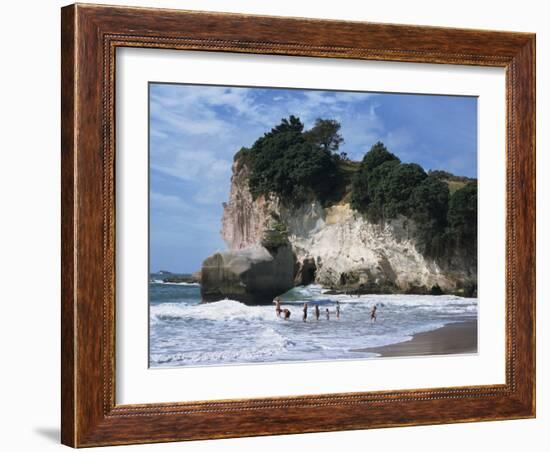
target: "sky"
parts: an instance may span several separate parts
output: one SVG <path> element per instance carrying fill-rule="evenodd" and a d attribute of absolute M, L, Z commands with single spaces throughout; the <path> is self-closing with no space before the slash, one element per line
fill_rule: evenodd
<path fill-rule="evenodd" d="M 215 252 L 227 249 L 220 235 L 223 202 L 228 200 L 233 155 L 243 146 L 250 147 L 254 141 L 280 122 L 281 118 L 294 115 L 300 118 L 308 130 L 318 118 L 339 120 L 344 141 L 339 150 L 347 153 L 352 160 L 360 160 L 375 142 L 381 141 L 404 162 L 418 163 L 426 170 L 445 170 L 457 175 L 477 177 L 477 99 L 473 97 L 290 89 L 149 83 L 150 268 L 152 272 L 162 270 L 183 273 L 198 271 L 203 260 Z"/>

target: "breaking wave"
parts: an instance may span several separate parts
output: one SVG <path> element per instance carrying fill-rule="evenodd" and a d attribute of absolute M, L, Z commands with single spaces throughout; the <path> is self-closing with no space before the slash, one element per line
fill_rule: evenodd
<path fill-rule="evenodd" d="M 234 300 L 227 299 L 212 303 L 200 304 L 200 292 L 197 286 L 185 285 L 169 287 L 153 284 L 151 289 L 150 318 L 150 365 L 154 367 L 213 365 L 243 363 L 353 359 L 376 356 L 366 351 L 357 353 L 365 348 L 382 346 L 410 340 L 414 334 L 437 329 L 447 324 L 477 319 L 478 300 L 447 295 L 438 296 L 416 295 L 367 295 L 357 296 L 328 294 L 321 286 L 297 287 L 282 297 L 284 307 L 291 311 L 290 321 L 276 317 L 274 305 L 249 306 Z M 377 305 L 377 321 L 371 324 L 369 312 Z M 302 321 L 303 305 L 306 301 L 309 307 L 306 323 Z M 314 305 L 319 305 L 320 319 L 315 318 Z M 339 302 L 340 318 L 336 319 L 336 302 Z"/>

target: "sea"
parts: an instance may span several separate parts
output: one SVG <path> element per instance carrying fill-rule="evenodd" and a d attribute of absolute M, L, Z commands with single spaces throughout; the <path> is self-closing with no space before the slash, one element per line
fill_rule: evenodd
<path fill-rule="evenodd" d="M 478 303 L 477 298 L 464 298 L 452 295 L 331 295 L 319 285 L 299 286 L 281 296 L 282 307 L 291 310 L 290 320 L 285 320 L 276 316 L 275 306 L 249 306 L 234 300 L 227 299 L 216 302 L 201 304 L 200 285 L 192 283 L 163 283 L 161 275 L 152 274 L 149 286 L 149 367 L 199 366 L 373 358 L 380 355 L 362 349 L 398 343 L 410 340 L 414 334 L 438 329 L 448 324 L 477 319 Z M 302 321 L 303 303 L 309 303 L 307 322 Z M 371 322 L 370 313 L 375 304 L 377 308 L 377 322 Z M 314 307 L 317 303 L 321 312 L 319 320 L 315 318 Z M 336 302 L 340 305 L 340 319 L 336 317 Z M 330 312 L 327 320 L 326 309 Z"/>

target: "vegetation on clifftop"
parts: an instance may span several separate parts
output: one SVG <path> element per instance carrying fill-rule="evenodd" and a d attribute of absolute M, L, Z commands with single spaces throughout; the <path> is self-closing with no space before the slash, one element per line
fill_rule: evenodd
<path fill-rule="evenodd" d="M 379 141 L 365 155 L 353 179 L 351 191 L 351 207 L 364 214 L 373 222 L 387 221 L 402 215 L 415 221 L 417 245 L 422 254 L 435 258 L 446 258 L 459 252 L 465 258 L 475 258 L 477 251 L 477 182 L 464 178 L 459 178 L 447 172 L 437 171 L 426 173 L 419 165 L 412 163 L 403 163 Z M 452 195 L 446 180 L 461 184 L 461 189 L 455 186 Z"/>
<path fill-rule="evenodd" d="M 385 222 L 401 216 L 414 220 L 417 245 L 420 252 L 435 259 L 446 259 L 458 255 L 467 259 L 475 259 L 477 252 L 477 184 L 475 180 L 438 170 L 426 173 L 422 167 L 414 163 L 403 163 L 380 142 L 376 143 L 364 156 L 361 162 L 350 161 L 345 153 L 337 153 L 344 139 L 340 134 L 340 125 L 336 120 L 318 119 L 312 129 L 304 131 L 304 126 L 298 117 L 290 116 L 261 137 L 249 148 L 243 148 L 234 156 L 238 165 L 246 164 L 250 170 L 249 185 L 253 197 L 277 195 L 283 203 L 298 205 L 310 199 L 319 199 L 323 205 L 339 202 L 350 202 L 352 208 L 364 215 L 372 222 Z M 278 245 L 286 239 L 284 231 L 272 231 L 263 239 L 272 246 Z"/>
<path fill-rule="evenodd" d="M 250 169 L 249 186 L 253 196 L 277 194 L 284 202 L 298 204 L 312 197 L 317 198 L 324 202 L 329 198 L 341 180 L 337 163 L 339 156 L 334 154 L 343 140 L 339 133 L 340 124 L 332 120 L 318 120 L 313 128 L 304 132 L 304 124 L 294 116 L 290 116 L 255 142 L 251 148 L 242 148 L 236 156 L 240 163 L 246 163 Z"/>

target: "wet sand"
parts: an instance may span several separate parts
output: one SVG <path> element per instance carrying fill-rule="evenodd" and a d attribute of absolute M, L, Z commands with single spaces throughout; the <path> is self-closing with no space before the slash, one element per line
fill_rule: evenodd
<path fill-rule="evenodd" d="M 436 330 L 416 334 L 410 341 L 379 347 L 367 348 L 352 350 L 356 351 L 378 353 L 382 357 L 415 356 L 477 353 L 477 321 L 469 321 L 465 322 L 450 324 Z"/>

